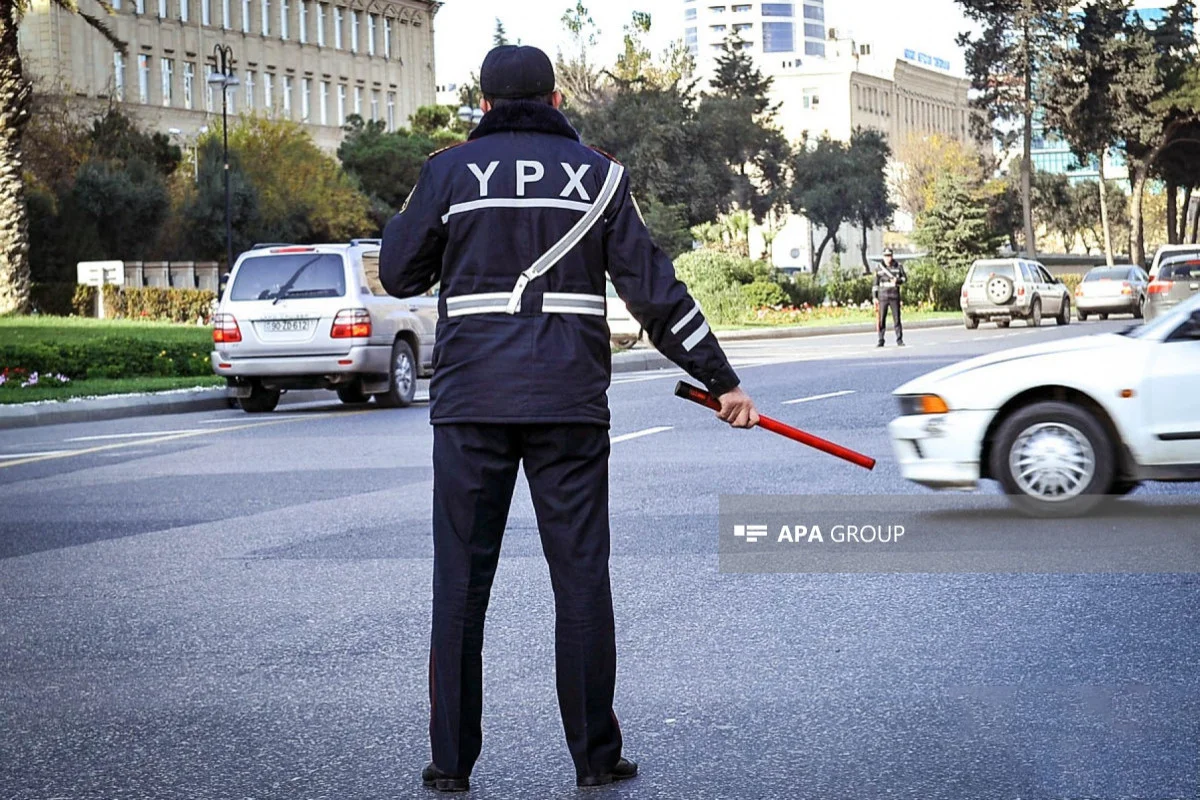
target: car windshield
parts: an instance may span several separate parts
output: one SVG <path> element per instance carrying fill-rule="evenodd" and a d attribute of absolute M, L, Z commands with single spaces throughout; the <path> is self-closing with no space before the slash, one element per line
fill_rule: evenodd
<path fill-rule="evenodd" d="M 342 256 L 334 254 L 294 253 L 259 256 L 248 258 L 242 262 L 234 279 L 230 295 L 232 301 L 276 300 L 281 289 L 288 286 L 284 297 L 343 297 L 346 292 L 346 279 Z M 288 281 L 294 281 L 289 287 Z"/>
<path fill-rule="evenodd" d="M 1165 265 L 1160 269 L 1159 280 L 1187 280 L 1196 278 L 1200 278 L 1200 261 L 1192 261 L 1190 262 L 1169 264 Z"/>
<path fill-rule="evenodd" d="M 985 263 L 975 265 L 972 276 L 973 280 L 986 280 L 992 276 L 1005 277 L 1013 281 L 1015 275 L 1013 265 L 1009 263 L 991 264 Z"/>
<path fill-rule="evenodd" d="M 1114 269 L 1110 268 L 1092 270 L 1084 278 L 1084 282 L 1090 282 L 1102 280 L 1123 280 L 1127 278 L 1129 272 L 1127 268 Z"/>
<path fill-rule="evenodd" d="M 1200 308 L 1200 294 L 1199 292 L 1164 315 L 1156 318 L 1152 322 L 1126 329 L 1120 333 L 1130 338 L 1141 339 L 1165 338 L 1166 333 L 1175 329 L 1189 316 Z"/>

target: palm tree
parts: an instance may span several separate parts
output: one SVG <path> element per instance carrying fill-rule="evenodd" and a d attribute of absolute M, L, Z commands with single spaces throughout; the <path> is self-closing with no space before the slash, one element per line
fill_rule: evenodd
<path fill-rule="evenodd" d="M 30 304 L 30 279 L 28 255 L 28 225 L 22 173 L 21 138 L 31 110 L 32 86 L 23 73 L 18 44 L 18 28 L 33 0 L 0 0 L 0 314 L 28 312 Z M 75 0 L 50 0 L 50 5 L 80 16 L 124 54 L 127 46 L 114 35 L 104 20 L 81 10 Z M 94 0 L 107 15 L 115 13 L 109 0 Z"/>

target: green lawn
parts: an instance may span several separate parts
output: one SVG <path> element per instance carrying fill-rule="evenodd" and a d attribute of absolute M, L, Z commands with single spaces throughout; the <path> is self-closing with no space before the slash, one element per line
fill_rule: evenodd
<path fill-rule="evenodd" d="M 731 325 L 713 325 L 716 331 L 733 331 L 799 327 L 822 327 L 876 322 L 875 312 L 868 310 L 855 310 L 834 316 L 818 313 L 778 321 L 769 320 Z M 961 312 L 925 311 L 904 311 L 901 318 L 905 321 L 944 320 L 950 321 L 961 319 Z M 889 318 L 889 328 L 893 321 Z"/>
<path fill-rule="evenodd" d="M 121 379 L 96 379 L 76 381 L 61 387 L 33 387 L 25 388 L 0 386 L 0 405 L 52 400 L 65 400 L 71 398 L 152 392 L 199 387 L 219 387 L 225 385 L 225 379 L 214 375 L 203 377 L 152 377 Z"/>
<path fill-rule="evenodd" d="M 43 316 L 0 316 L 0 344 L 71 343 L 106 336 L 123 336 L 169 344 L 186 344 L 207 349 L 211 347 L 212 337 L 211 327 L 205 326 L 119 320 L 101 320 L 88 318 Z"/>

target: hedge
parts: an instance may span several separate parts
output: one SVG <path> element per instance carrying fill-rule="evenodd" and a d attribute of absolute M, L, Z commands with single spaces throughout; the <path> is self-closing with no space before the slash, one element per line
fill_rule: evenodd
<path fill-rule="evenodd" d="M 211 376 L 212 368 L 208 348 L 193 344 L 165 344 L 132 337 L 114 335 L 99 337 L 90 341 L 55 344 L 41 343 L 16 345 L 0 344 L 0 368 L 18 368 L 31 372 L 64 374 L 73 380 L 92 378 L 172 377 Z"/>
<path fill-rule="evenodd" d="M 210 320 L 216 294 L 208 290 L 164 288 L 158 287 L 126 288 L 109 285 L 104 287 L 105 318 L 194 323 L 200 320 L 207 324 Z"/>
<path fill-rule="evenodd" d="M 37 314 L 60 316 L 70 316 L 74 310 L 73 304 L 76 284 L 70 283 L 35 283 L 31 284 L 31 299 L 33 308 Z"/>

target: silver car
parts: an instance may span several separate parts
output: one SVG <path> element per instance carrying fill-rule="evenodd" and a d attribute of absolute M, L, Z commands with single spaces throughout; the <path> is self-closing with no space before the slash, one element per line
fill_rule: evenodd
<path fill-rule="evenodd" d="M 400 300 L 388 296 L 378 278 L 379 240 L 355 240 L 347 244 L 257 246 L 238 258 L 214 316 L 212 363 L 215 373 L 225 377 L 245 412 L 270 412 L 277 406 L 282 392 L 292 389 L 330 389 L 346 404 L 364 404 L 373 396 L 381 407 L 402 407 L 413 403 L 418 377 L 430 374 L 438 312 L 437 297 L 431 295 Z"/>
<path fill-rule="evenodd" d="M 1149 284 L 1144 318 L 1151 320 L 1168 312 L 1200 291 L 1200 256 L 1185 254 L 1166 256 L 1159 266 L 1157 276 Z"/>
<path fill-rule="evenodd" d="M 1024 319 L 1029 326 L 1039 326 L 1044 316 L 1053 316 L 1059 325 L 1070 324 L 1071 312 L 1070 293 L 1062 282 L 1050 275 L 1043 265 L 1035 261 L 1015 258 L 1001 259 L 978 260 L 971 266 L 961 291 L 960 306 L 963 312 L 965 326 L 969 329 L 977 328 L 981 320 L 993 320 L 1000 327 L 1008 327 L 1013 319 Z"/>
<path fill-rule="evenodd" d="M 1131 314 L 1136 318 L 1142 318 L 1147 296 L 1149 276 L 1137 266 L 1119 266 L 1115 267 L 1097 267 L 1086 273 L 1075 292 L 1076 317 L 1085 322 L 1090 314 L 1095 314 L 1106 320 L 1110 314 Z"/>

